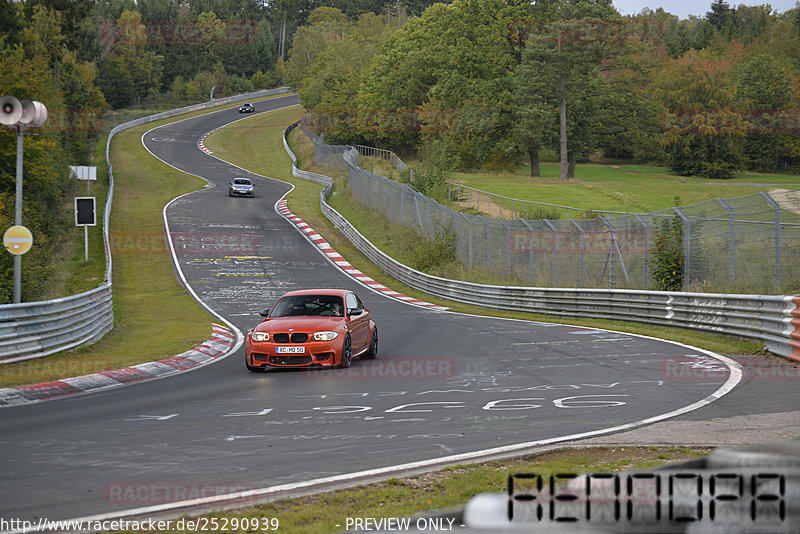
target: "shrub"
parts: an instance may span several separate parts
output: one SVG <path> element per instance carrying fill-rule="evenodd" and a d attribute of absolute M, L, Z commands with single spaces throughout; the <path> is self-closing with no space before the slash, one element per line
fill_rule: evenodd
<path fill-rule="evenodd" d="M 680 291 L 683 286 L 684 267 L 683 226 L 679 217 L 675 215 L 661 220 L 656 223 L 656 235 L 651 251 L 652 257 L 650 261 L 651 271 L 651 277 L 655 290 L 670 291 Z M 679 197 L 675 197 L 676 206 L 679 205 Z"/>

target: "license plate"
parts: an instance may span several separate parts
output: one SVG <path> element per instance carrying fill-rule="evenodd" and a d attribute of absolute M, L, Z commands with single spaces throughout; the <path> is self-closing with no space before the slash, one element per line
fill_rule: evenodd
<path fill-rule="evenodd" d="M 305 346 L 288 346 L 286 347 L 276 347 L 275 352 L 278 354 L 301 354 L 305 353 Z"/>

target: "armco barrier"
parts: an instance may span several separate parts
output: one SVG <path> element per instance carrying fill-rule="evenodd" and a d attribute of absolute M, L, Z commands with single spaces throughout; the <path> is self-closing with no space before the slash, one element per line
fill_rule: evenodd
<path fill-rule="evenodd" d="M 103 220 L 103 227 L 106 268 L 103 282 L 95 289 L 73 296 L 46 301 L 0 305 L 0 364 L 4 364 L 41 357 L 93 343 L 103 337 L 113 326 L 112 281 L 112 260 L 109 242 L 109 220 L 113 198 L 114 186 L 112 167 L 109 156 L 110 146 L 113 136 L 124 130 L 151 122 L 191 112 L 245 100 L 249 100 L 289 92 L 285 87 L 229 97 L 148 116 L 116 126 L 109 134 L 106 149 L 106 160 L 109 176 L 109 185 Z"/>
<path fill-rule="evenodd" d="M 353 227 L 344 217 L 326 203 L 334 183 L 331 178 L 297 169 L 295 157 L 289 147 L 285 135 L 298 124 L 294 123 L 284 131 L 284 145 L 293 161 L 293 176 L 325 184 L 320 200 L 322 213 L 363 253 L 383 271 L 406 285 L 436 297 L 482 307 L 573 317 L 632 321 L 666 326 L 687 328 L 737 336 L 759 341 L 772 353 L 800 361 L 800 297 L 759 295 L 675 292 L 609 289 L 555 288 L 497 286 L 446 279 L 422 273 L 396 261 L 379 250 Z M 347 150 L 341 158 L 351 166 L 357 162 L 357 150 L 354 155 Z"/>

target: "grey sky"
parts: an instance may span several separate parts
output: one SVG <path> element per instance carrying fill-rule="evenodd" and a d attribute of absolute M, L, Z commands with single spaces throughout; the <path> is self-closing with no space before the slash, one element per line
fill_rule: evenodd
<path fill-rule="evenodd" d="M 648 7 L 655 11 L 659 7 L 670 13 L 677 15 L 681 18 L 686 18 L 690 15 L 701 17 L 710 10 L 711 0 L 613 0 L 613 4 L 622 15 L 639 13 L 643 8 Z M 797 0 L 775 0 L 771 1 L 765 0 L 761 1 L 753 0 L 727 0 L 730 5 L 734 7 L 741 4 L 754 5 L 769 4 L 775 10 L 781 13 L 794 8 Z"/>

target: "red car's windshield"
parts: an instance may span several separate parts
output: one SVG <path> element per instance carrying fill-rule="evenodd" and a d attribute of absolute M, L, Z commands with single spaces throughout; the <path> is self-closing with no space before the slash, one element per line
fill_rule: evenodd
<path fill-rule="evenodd" d="M 270 318 L 293 316 L 324 316 L 341 317 L 343 308 L 342 298 L 337 296 L 325 295 L 297 295 L 284 297 L 278 301 L 269 314 Z"/>

